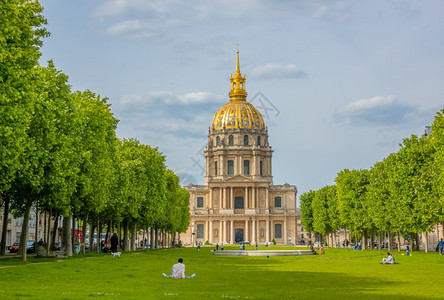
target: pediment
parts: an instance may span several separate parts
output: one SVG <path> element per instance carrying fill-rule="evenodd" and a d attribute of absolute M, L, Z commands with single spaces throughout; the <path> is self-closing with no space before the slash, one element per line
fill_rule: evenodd
<path fill-rule="evenodd" d="M 246 176 L 241 175 L 238 175 L 231 177 L 224 181 L 227 182 L 254 182 L 254 180 Z"/>

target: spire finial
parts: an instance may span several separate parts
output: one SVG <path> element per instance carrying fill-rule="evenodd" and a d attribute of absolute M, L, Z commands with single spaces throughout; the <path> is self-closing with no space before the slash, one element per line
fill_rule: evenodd
<path fill-rule="evenodd" d="M 242 75 L 240 71 L 239 56 L 239 45 L 237 42 L 236 63 L 236 67 L 235 71 L 234 76 L 232 75 L 230 79 L 231 83 L 231 89 L 229 95 L 231 100 L 235 101 L 246 100 L 247 94 L 245 90 L 245 77 L 242 77 Z"/>
<path fill-rule="evenodd" d="M 240 74 L 239 58 L 239 50 L 237 49 L 236 65 L 235 75 L 236 74 Z"/>

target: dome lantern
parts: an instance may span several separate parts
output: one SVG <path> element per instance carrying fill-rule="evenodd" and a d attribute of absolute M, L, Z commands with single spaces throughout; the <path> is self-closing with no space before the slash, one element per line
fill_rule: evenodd
<path fill-rule="evenodd" d="M 239 50 L 237 50 L 236 65 L 234 76 L 232 74 L 230 78 L 231 85 L 231 89 L 229 93 L 230 100 L 233 101 L 237 101 L 241 100 L 246 101 L 247 93 L 245 89 L 245 83 L 246 79 L 245 74 L 243 78 L 242 75 L 240 71 L 239 60 Z"/>
<path fill-rule="evenodd" d="M 211 126 L 211 130 L 238 129 L 252 129 L 261 131 L 266 130 L 263 118 L 259 111 L 250 103 L 246 101 L 247 95 L 245 88 L 245 84 L 246 78 L 244 74 L 243 78 L 240 71 L 239 58 L 239 52 L 237 49 L 236 66 L 235 73 L 231 75 L 230 79 L 231 85 L 231 89 L 229 93 L 230 101 L 223 106 L 215 115 Z"/>

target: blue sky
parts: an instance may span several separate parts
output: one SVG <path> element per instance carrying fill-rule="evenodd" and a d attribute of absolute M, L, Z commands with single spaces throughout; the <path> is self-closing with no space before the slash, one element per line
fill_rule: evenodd
<path fill-rule="evenodd" d="M 115 116 L 120 120 L 117 131 L 120 138 L 136 138 L 142 142 L 158 148 L 167 158 L 168 168 L 196 183 L 203 184 L 202 169 L 204 161 L 201 152 L 207 141 L 208 129 L 214 115 L 228 100 L 230 74 L 234 73 L 236 48 L 239 42 L 241 72 L 246 74 L 248 98 L 262 113 L 269 131 L 270 143 L 274 150 L 273 161 L 274 182 L 278 184 L 289 183 L 297 186 L 299 194 L 333 184 L 337 173 L 345 168 L 354 169 L 368 168 L 399 148 L 403 138 L 422 134 L 425 126 L 431 124 L 437 111 L 444 107 L 444 1 L 347 1 L 321 0 L 277 1 L 255 0 L 235 1 L 123 0 L 95 1 L 41 0 L 51 36 L 44 41 L 42 64 L 51 58 L 58 69 L 67 74 L 74 90 L 89 89 L 109 99 Z"/>

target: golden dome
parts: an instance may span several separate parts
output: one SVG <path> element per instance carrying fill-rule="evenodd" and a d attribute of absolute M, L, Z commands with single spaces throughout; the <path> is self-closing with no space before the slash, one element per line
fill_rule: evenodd
<path fill-rule="evenodd" d="M 235 74 L 231 76 L 230 80 L 231 84 L 231 89 L 229 93 L 230 98 L 230 102 L 226 104 L 216 113 L 212 122 L 211 129 L 215 130 L 226 129 L 248 129 L 265 130 L 265 124 L 261 115 L 257 109 L 253 105 L 246 101 L 247 94 L 245 88 L 245 84 L 246 78 L 240 73 L 239 60 L 239 51 L 237 51 L 236 66 Z"/>
<path fill-rule="evenodd" d="M 213 130 L 241 128 L 250 129 L 265 130 L 265 125 L 262 117 L 258 110 L 251 104 L 244 100 L 245 101 L 231 101 L 223 106 L 215 115 L 212 124 L 212 128 Z"/>

